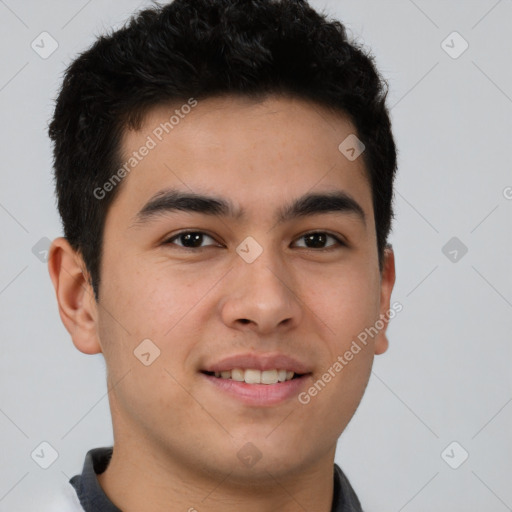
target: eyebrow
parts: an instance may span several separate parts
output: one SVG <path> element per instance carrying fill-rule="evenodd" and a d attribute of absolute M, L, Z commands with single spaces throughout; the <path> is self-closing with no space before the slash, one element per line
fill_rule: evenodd
<path fill-rule="evenodd" d="M 246 218 L 246 211 L 237 207 L 227 198 L 217 197 L 182 191 L 175 189 L 166 189 L 154 194 L 135 216 L 132 226 L 140 226 L 146 224 L 162 215 L 178 211 L 214 216 L 230 217 L 235 220 L 241 220 Z M 297 218 L 329 213 L 340 213 L 346 215 L 354 215 L 366 228 L 366 215 L 359 203 L 347 193 L 339 190 L 327 193 L 308 193 L 298 198 L 289 204 L 283 206 L 277 211 L 275 219 L 276 224 L 281 224 Z"/>

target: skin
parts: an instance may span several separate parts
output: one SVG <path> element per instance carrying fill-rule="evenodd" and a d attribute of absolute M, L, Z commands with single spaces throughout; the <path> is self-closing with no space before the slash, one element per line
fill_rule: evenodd
<path fill-rule="evenodd" d="M 103 353 L 107 364 L 109 395 L 114 431 L 114 453 L 109 467 L 97 478 L 108 496 L 122 511 L 239 511 L 331 511 L 333 466 L 337 441 L 359 405 L 369 379 L 374 356 L 387 350 L 386 326 L 305 406 L 294 397 L 272 407 L 248 406 L 218 391 L 198 370 L 230 354 L 284 352 L 310 364 L 312 372 L 302 390 L 307 390 L 349 347 L 358 334 L 388 312 L 396 274 L 392 248 L 387 249 L 383 271 L 379 272 L 371 191 L 361 157 L 351 162 L 340 153 L 337 146 L 356 129 L 346 117 L 302 100 L 272 96 L 260 102 L 232 97 L 203 100 L 126 176 L 106 218 L 99 304 L 95 302 L 83 260 L 62 237 L 53 240 L 48 267 L 58 300 L 60 316 L 77 349 L 86 354 Z M 134 225 L 134 216 L 154 193 L 169 186 L 228 198 L 248 211 L 243 221 L 185 212 L 164 214 L 145 225 Z M 330 213 L 296 219 L 276 226 L 273 217 L 279 207 L 308 192 L 328 192 L 334 189 L 346 191 L 360 204 L 366 215 L 366 226 L 353 215 Z M 172 115 L 175 106 L 151 109 L 140 131 L 126 131 L 122 145 L 125 157 L 142 146 L 153 129 Z M 206 232 L 201 248 L 185 251 L 183 238 L 164 244 L 172 235 L 186 229 Z M 236 247 L 249 235 L 263 248 L 263 253 L 250 265 L 236 253 Z M 150 366 L 143 365 L 132 352 L 147 337 L 162 351 Z M 306 245 L 303 235 L 313 230 L 339 236 L 346 247 L 327 237 L 323 247 L 335 247 L 327 252 Z M 249 441 L 261 452 L 261 459 L 249 468 L 236 455 Z"/>

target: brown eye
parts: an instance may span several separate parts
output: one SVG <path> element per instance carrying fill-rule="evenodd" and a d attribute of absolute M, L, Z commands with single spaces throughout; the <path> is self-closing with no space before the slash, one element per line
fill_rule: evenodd
<path fill-rule="evenodd" d="M 301 236 L 298 240 L 304 240 L 306 245 L 305 247 L 309 249 L 329 250 L 338 246 L 344 246 L 345 244 L 338 238 L 328 233 L 322 232 L 312 232 Z M 326 242 L 329 238 L 335 241 L 335 243 L 325 247 Z"/>
<path fill-rule="evenodd" d="M 201 244 L 207 239 L 214 240 L 212 237 L 203 232 L 197 231 L 188 231 L 179 233 L 166 241 L 165 244 L 173 244 L 188 249 L 192 249 L 205 247 Z M 181 243 L 175 243 L 176 240 Z"/>

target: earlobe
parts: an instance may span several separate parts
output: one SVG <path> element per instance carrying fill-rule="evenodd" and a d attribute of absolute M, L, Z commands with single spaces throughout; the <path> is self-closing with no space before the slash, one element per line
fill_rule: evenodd
<path fill-rule="evenodd" d="M 381 278 L 380 314 L 380 318 L 385 324 L 382 329 L 380 329 L 375 341 L 375 354 L 379 355 L 387 351 L 389 344 L 386 332 L 389 320 L 390 303 L 392 291 L 395 283 L 396 275 L 394 253 L 392 246 L 389 244 L 385 247 L 383 267 Z"/>
<path fill-rule="evenodd" d="M 66 238 L 60 237 L 54 240 L 50 249 L 48 264 L 48 269 L 56 294 L 61 320 L 72 338 L 73 342 L 77 349 L 86 354 L 95 354 L 102 351 L 97 334 L 97 309 L 92 289 L 84 274 L 86 272 L 83 260 L 79 254 L 73 250 Z"/>
<path fill-rule="evenodd" d="M 378 336 L 376 340 L 375 347 L 375 352 L 374 350 L 375 355 L 379 355 L 382 354 L 387 351 L 387 350 L 389 346 L 389 341 L 385 332 L 381 332 Z"/>

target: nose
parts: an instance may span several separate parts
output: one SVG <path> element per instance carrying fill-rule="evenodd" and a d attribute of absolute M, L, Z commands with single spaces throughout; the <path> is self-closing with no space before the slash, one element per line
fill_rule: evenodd
<path fill-rule="evenodd" d="M 221 308 L 221 315 L 224 323 L 231 328 L 250 330 L 261 335 L 266 335 L 292 328 L 298 325 L 303 313 L 299 292 L 296 288 L 292 274 L 279 259 L 266 250 L 254 262 L 248 263 L 241 258 L 235 264 L 235 268 L 230 272 L 229 283 Z"/>

